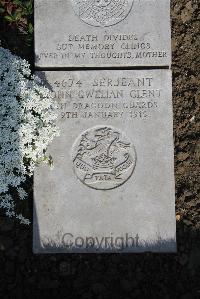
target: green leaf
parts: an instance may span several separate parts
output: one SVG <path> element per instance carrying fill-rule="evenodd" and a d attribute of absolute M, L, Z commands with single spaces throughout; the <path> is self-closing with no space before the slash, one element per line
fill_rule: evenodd
<path fill-rule="evenodd" d="M 31 15 L 33 12 L 33 6 L 32 1 L 26 1 L 24 2 L 22 8 L 23 6 L 23 14 L 26 15 Z"/>
<path fill-rule="evenodd" d="M 32 0 L 31 0 L 27 2 L 27 9 L 30 11 L 32 11 L 33 5 Z"/>
<path fill-rule="evenodd" d="M 28 26 L 28 31 L 31 35 L 33 33 L 34 29 L 31 23 L 29 23 Z"/>
<path fill-rule="evenodd" d="M 16 11 L 13 16 L 14 16 L 15 20 L 18 21 L 22 18 L 22 16 L 21 11 Z"/>
<path fill-rule="evenodd" d="M 21 6 L 19 5 L 22 5 L 21 1 L 19 0 L 14 0 L 13 3 L 13 4 Z"/>
<path fill-rule="evenodd" d="M 4 15 L 4 19 L 9 22 L 13 22 L 14 20 L 13 16 L 6 15 L 5 17 Z"/>

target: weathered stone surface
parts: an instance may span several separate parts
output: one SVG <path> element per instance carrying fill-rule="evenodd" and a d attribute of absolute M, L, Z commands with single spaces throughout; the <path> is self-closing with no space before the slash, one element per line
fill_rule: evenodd
<path fill-rule="evenodd" d="M 81 1 L 77 0 L 35 0 L 35 59 L 37 67 L 83 67 L 128 66 L 167 66 L 171 64 L 170 13 L 170 0 L 111 0 L 107 1 L 103 0 L 98 1 L 94 0 Z"/>
<path fill-rule="evenodd" d="M 108 71 L 101 71 L 77 71 L 73 72 L 61 71 L 38 72 L 38 74 L 52 86 L 53 96 L 58 102 L 60 116 L 59 121 L 61 135 L 49 146 L 49 152 L 52 156 L 54 161 L 54 169 L 50 170 L 48 166 L 41 166 L 35 171 L 34 194 L 35 199 L 34 216 L 34 252 L 104 252 L 111 251 L 124 252 L 159 251 L 170 252 L 176 251 L 175 230 L 175 219 L 173 139 L 171 84 L 171 70 L 140 70 Z"/>

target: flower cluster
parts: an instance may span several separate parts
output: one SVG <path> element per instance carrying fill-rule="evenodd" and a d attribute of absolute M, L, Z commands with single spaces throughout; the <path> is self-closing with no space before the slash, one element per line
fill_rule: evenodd
<path fill-rule="evenodd" d="M 52 141 L 54 137 L 59 135 L 59 131 L 56 122 L 57 115 L 56 110 L 56 106 L 51 97 L 51 93 L 46 87 L 42 86 L 40 79 L 35 76 L 31 76 L 29 64 L 24 60 L 12 54 L 7 50 L 0 47 L 0 139 L 0 208 L 3 208 L 8 216 L 18 218 L 21 223 L 29 224 L 29 220 L 25 218 L 20 214 L 16 212 L 16 201 L 25 199 L 27 195 L 25 191 L 22 187 L 23 182 L 25 182 L 27 176 L 32 176 L 35 165 L 39 162 L 44 161 L 48 162 L 50 158 L 46 156 L 46 151 L 48 144 Z"/>

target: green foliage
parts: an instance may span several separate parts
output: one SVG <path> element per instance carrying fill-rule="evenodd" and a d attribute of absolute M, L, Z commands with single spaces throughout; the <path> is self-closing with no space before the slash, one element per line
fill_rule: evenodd
<path fill-rule="evenodd" d="M 25 37 L 27 44 L 30 44 L 33 38 L 33 27 L 31 19 L 32 19 L 33 11 L 33 0 L 0 0 L 0 13 L 3 17 L 4 22 L 8 23 L 9 26 L 13 28 L 18 30 L 19 33 L 25 35 Z"/>

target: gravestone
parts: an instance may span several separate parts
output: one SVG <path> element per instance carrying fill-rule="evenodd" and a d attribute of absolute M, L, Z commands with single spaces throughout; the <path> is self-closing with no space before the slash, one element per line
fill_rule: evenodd
<path fill-rule="evenodd" d="M 34 185 L 34 236 L 33 249 L 35 253 L 101 252 L 176 252 L 175 203 L 173 145 L 173 130 L 171 70 L 165 68 L 171 66 L 170 16 L 170 0 L 35 0 L 35 68 L 46 70 L 36 72 L 51 89 L 53 98 L 58 104 L 59 117 L 58 122 L 61 132 L 61 136 L 55 139 L 48 149 L 53 158 L 54 167 L 51 171 L 47 165 L 39 166 L 35 172 Z M 109 67 L 133 68 L 131 70 L 104 69 Z M 88 70 L 101 67 L 105 70 Z M 80 69 L 75 71 L 69 70 L 70 67 Z"/>
<path fill-rule="evenodd" d="M 175 202 L 174 177 L 173 142 L 173 124 L 171 78 L 171 70 L 121 70 L 51 71 L 40 71 L 36 73 L 52 88 L 52 95 L 58 106 L 61 135 L 55 139 L 47 151 L 53 156 L 54 167 L 51 171 L 47 165 L 42 165 L 36 169 L 34 181 L 34 241 L 33 248 L 35 253 L 64 252 L 142 252 L 146 251 L 159 252 L 176 252 Z"/>
<path fill-rule="evenodd" d="M 169 66 L 171 62 L 170 16 L 170 0 L 67 0 L 35 0 L 35 60 L 36 66 L 41 68 L 56 67 L 84 67 L 139 66 Z"/>

